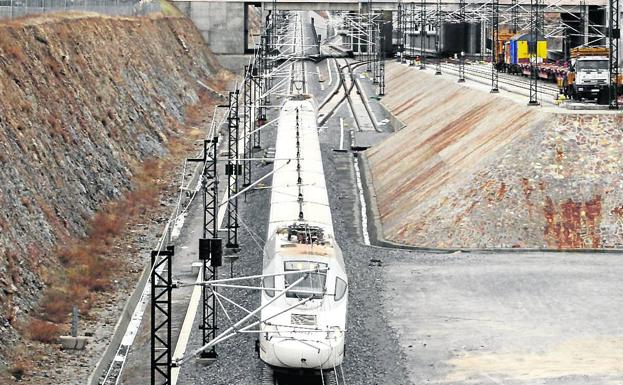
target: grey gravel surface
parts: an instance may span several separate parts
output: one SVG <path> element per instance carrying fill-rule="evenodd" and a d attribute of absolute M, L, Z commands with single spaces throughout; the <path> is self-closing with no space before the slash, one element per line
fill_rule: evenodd
<path fill-rule="evenodd" d="M 400 336 L 400 343 L 407 356 L 410 377 L 413 384 L 428 383 L 460 384 L 475 383 L 486 385 L 501 384 L 620 384 L 623 379 L 623 330 L 620 325 L 622 315 L 623 265 L 618 255 L 573 253 L 495 254 L 457 254 L 450 255 L 420 255 L 402 256 L 384 266 L 384 302 L 389 309 L 388 317 Z"/>

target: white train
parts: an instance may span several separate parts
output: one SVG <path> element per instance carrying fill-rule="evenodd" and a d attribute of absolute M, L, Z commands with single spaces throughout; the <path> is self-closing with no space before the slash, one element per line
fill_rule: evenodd
<path fill-rule="evenodd" d="M 260 359 L 277 371 L 322 371 L 334 369 L 343 362 L 348 294 L 348 282 L 341 250 L 335 240 L 323 169 L 316 122 L 317 109 L 312 97 L 304 94 L 289 97 L 281 107 L 277 134 L 268 235 L 264 252 L 263 275 L 278 274 L 263 278 L 262 306 L 274 301 L 261 311 L 262 321 L 258 347 Z M 274 299 L 297 280 L 301 281 L 279 298 Z"/>

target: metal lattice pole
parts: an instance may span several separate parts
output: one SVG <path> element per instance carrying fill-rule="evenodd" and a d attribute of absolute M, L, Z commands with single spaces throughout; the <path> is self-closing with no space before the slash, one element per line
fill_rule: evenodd
<path fill-rule="evenodd" d="M 409 34 L 408 32 L 409 40 L 409 47 L 410 51 L 409 66 L 415 66 L 415 49 L 414 42 L 415 18 L 415 4 L 410 2 L 409 25 Z"/>
<path fill-rule="evenodd" d="M 265 99 L 262 94 L 267 91 L 265 87 L 264 76 L 264 66 L 265 62 L 264 57 L 264 36 L 262 36 L 257 61 L 258 67 L 254 77 L 255 89 L 256 112 L 257 116 L 254 120 L 253 149 L 261 149 L 261 131 L 256 129 L 261 125 L 262 120 L 265 120 L 264 113 L 264 105 Z"/>
<path fill-rule="evenodd" d="M 511 6 L 510 10 L 511 16 L 511 26 L 513 34 L 519 33 L 518 32 L 518 21 L 519 7 L 518 0 L 511 0 Z"/>
<path fill-rule="evenodd" d="M 262 82 L 261 78 L 256 77 L 254 82 L 255 86 L 255 114 L 253 128 L 254 126 L 253 143 L 253 149 L 257 150 L 261 148 L 261 130 L 258 130 L 259 127 L 263 125 L 266 120 L 265 113 L 265 109 L 263 105 L 262 90 L 263 92 Z"/>
<path fill-rule="evenodd" d="M 251 160 L 250 162 L 251 155 L 250 151 L 251 147 L 251 141 L 248 137 L 252 129 L 253 116 L 252 115 L 253 93 L 253 82 L 252 75 L 254 63 L 249 67 L 245 67 L 245 78 L 243 86 L 243 94 L 244 106 L 243 111 L 243 141 L 244 145 L 243 154 L 244 159 L 243 162 L 243 178 L 242 187 L 248 187 L 251 183 L 252 178 L 251 173 Z"/>
<path fill-rule="evenodd" d="M 269 56 L 270 58 L 269 46 L 270 36 L 263 34 L 262 37 L 262 46 L 263 44 L 261 59 L 263 62 L 262 66 L 263 72 L 262 77 L 263 81 L 264 95 L 264 103 L 269 105 L 270 101 L 270 93 L 267 91 L 270 90 L 270 75 L 271 73 Z"/>
<path fill-rule="evenodd" d="M 203 193 L 203 238 L 199 240 L 199 258 L 202 262 L 202 275 L 203 281 L 216 279 L 220 256 L 220 241 L 218 237 L 218 225 L 217 221 L 218 203 L 217 147 L 218 143 L 218 136 L 216 132 L 211 140 L 204 140 L 203 158 L 197 159 L 188 159 L 192 161 L 199 161 L 204 162 L 204 171 L 202 177 Z M 202 333 L 202 344 L 206 344 L 215 338 L 217 327 L 216 297 L 205 284 L 202 288 L 202 322 L 200 326 Z M 213 346 L 211 349 L 202 353 L 202 358 L 216 358 L 217 354 Z"/>
<path fill-rule="evenodd" d="M 420 69 L 422 70 L 426 69 L 426 51 L 425 53 L 427 39 L 426 28 L 427 23 L 426 20 L 426 0 L 421 0 L 420 5 L 421 9 L 420 12 Z"/>
<path fill-rule="evenodd" d="M 462 44 L 460 48 L 461 50 L 459 54 L 458 69 L 458 82 L 465 82 L 465 51 L 464 53 L 465 44 Z M 463 29 L 465 27 L 466 13 L 466 5 L 465 0 L 459 0 L 459 22 Z M 465 38 L 463 35 L 461 38 L 461 42 L 465 42 Z"/>
<path fill-rule="evenodd" d="M 272 88 L 273 84 L 273 71 L 276 66 L 275 61 L 277 53 L 277 41 L 278 37 L 277 30 L 277 19 L 278 21 L 277 13 L 277 1 L 273 0 L 272 3 L 271 22 L 270 29 L 270 39 L 268 44 L 270 44 L 270 48 L 268 52 L 268 73 L 269 75 L 267 80 L 268 82 L 268 89 Z"/>
<path fill-rule="evenodd" d="M 589 29 L 589 21 L 586 3 L 585 0 L 580 0 L 580 34 L 582 37 L 582 41 L 581 45 L 586 45 L 589 41 L 588 33 Z"/>
<path fill-rule="evenodd" d="M 277 12 L 277 2 L 278 1 L 274 0 L 272 2 L 271 28 L 272 32 L 271 48 L 272 50 L 276 49 L 277 35 L 277 19 L 278 21 Z"/>
<path fill-rule="evenodd" d="M 379 77 L 379 96 L 385 95 L 385 58 L 386 54 L 385 49 L 385 38 L 384 34 L 381 34 L 380 40 L 380 44 Z"/>
<path fill-rule="evenodd" d="M 239 95 L 239 89 L 229 93 L 228 137 L 228 163 L 226 169 L 226 173 L 228 180 L 228 197 L 227 212 L 227 239 L 226 248 L 231 249 L 234 251 L 239 251 L 238 236 L 238 197 L 232 198 L 238 191 L 238 177 L 241 173 L 241 167 L 239 159 L 238 143 L 239 141 L 239 113 L 238 109 Z"/>
<path fill-rule="evenodd" d="M 150 276 L 151 302 L 151 344 L 150 348 L 151 358 L 151 368 L 150 377 L 151 385 L 167 385 L 171 384 L 172 350 L 171 336 L 172 322 L 171 306 L 172 300 L 172 258 L 174 254 L 174 246 L 167 246 L 166 250 L 155 250 L 151 252 L 151 265 L 152 267 Z"/>
<path fill-rule="evenodd" d="M 196 158 L 188 159 L 189 162 L 200 162 L 204 163 L 202 178 L 203 202 L 203 236 L 199 241 L 199 258 L 202 263 L 202 281 L 215 280 L 218 274 L 217 268 L 221 265 L 222 251 L 222 242 L 218 235 L 217 213 L 218 209 L 218 188 L 217 157 L 218 133 L 215 132 L 213 138 L 204 140 L 202 158 Z M 202 314 L 201 323 L 199 327 L 202 331 L 202 345 L 206 344 L 216 337 L 217 321 L 216 297 L 206 284 L 202 288 Z M 200 354 L 202 358 L 216 358 L 217 355 L 214 346 Z"/>
<path fill-rule="evenodd" d="M 401 56 L 400 54 L 401 63 L 406 63 L 407 35 L 407 7 L 404 3 L 401 10 L 401 22 L 402 28 L 401 26 L 402 37 Z"/>
<path fill-rule="evenodd" d="M 491 9 L 492 13 L 491 34 L 491 89 L 491 93 L 499 93 L 498 84 L 498 71 L 497 66 L 498 60 L 497 55 L 498 55 L 497 51 L 499 35 L 499 0 L 492 0 L 492 4 Z"/>
<path fill-rule="evenodd" d="M 436 5 L 436 30 L 435 39 L 436 61 L 436 68 L 435 75 L 442 75 L 441 66 L 441 37 L 442 21 L 441 4 L 441 0 L 437 0 Z"/>
<path fill-rule="evenodd" d="M 372 41 L 374 45 L 374 62 L 372 67 L 374 75 L 372 78 L 372 84 L 379 84 L 379 63 L 381 59 L 381 52 L 379 48 L 379 44 L 380 34 L 376 24 L 372 35 Z"/>
<path fill-rule="evenodd" d="M 620 28 L 619 19 L 620 15 L 619 0 L 609 0 L 609 19 L 608 32 L 609 54 L 609 67 L 610 77 L 608 94 L 609 98 L 609 109 L 619 109 L 618 96 L 618 86 L 617 82 L 619 74 L 618 66 L 619 64 L 619 52 Z"/>
<path fill-rule="evenodd" d="M 372 48 L 373 43 L 372 38 L 373 38 L 372 13 L 372 1 L 368 0 L 367 5 L 367 37 L 366 52 L 367 70 L 369 73 L 372 69 L 372 64 L 373 66 L 372 60 L 373 56 L 372 52 L 373 46 Z"/>
<path fill-rule="evenodd" d="M 539 105 L 538 98 L 538 73 L 539 69 L 538 62 L 538 46 L 540 25 L 539 21 L 540 21 L 539 13 L 541 12 L 539 0 L 531 0 L 530 17 L 530 23 L 531 29 L 529 43 L 530 73 L 529 101 L 528 105 L 534 106 Z"/>
<path fill-rule="evenodd" d="M 398 62 L 402 62 L 402 57 L 403 37 L 402 18 L 403 10 L 401 1 L 399 1 L 397 7 L 397 11 L 396 26 L 397 24 L 396 33 L 396 41 L 397 53 L 396 58 Z"/>
<path fill-rule="evenodd" d="M 266 75 L 265 81 L 266 85 L 266 89 L 270 89 L 271 85 L 271 79 L 269 75 L 271 72 L 271 67 L 272 63 L 271 59 L 272 51 L 272 28 L 266 28 L 265 40 L 264 42 L 265 46 L 264 51 L 265 53 L 263 57 L 265 61 L 264 67 Z"/>

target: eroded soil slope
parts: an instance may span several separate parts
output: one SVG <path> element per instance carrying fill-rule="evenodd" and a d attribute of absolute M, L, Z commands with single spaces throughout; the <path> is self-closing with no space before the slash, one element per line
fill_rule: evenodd
<path fill-rule="evenodd" d="M 58 267 L 69 262 L 57 251 L 68 242 L 87 235 L 93 217 L 103 203 L 123 197 L 129 189 L 136 170 L 143 169 L 149 159 L 160 158 L 169 153 L 171 141 L 186 134 L 188 127 L 183 125 L 200 101 L 205 102 L 206 93 L 218 97 L 197 83 L 214 84 L 219 68 L 192 23 L 188 19 L 160 17 L 132 19 L 128 18 L 109 18 L 75 14 L 49 16 L 0 24 L 0 340 L 6 343 L 16 326 L 35 305 L 50 271 L 58 272 Z M 87 265 L 75 264 L 74 277 L 84 273 Z M 115 232 L 115 222 L 107 221 L 111 229 L 98 230 Z M 102 290 L 104 287 L 88 286 L 87 290 Z M 71 286 L 70 291 L 85 289 Z"/>
<path fill-rule="evenodd" d="M 384 237 L 392 241 L 419 246 L 442 247 L 537 247 L 570 248 L 610 247 L 623 245 L 623 176 L 620 171 L 623 166 L 623 116 L 610 114 L 595 115 L 557 114 L 539 112 L 504 98 L 457 85 L 394 63 L 388 66 L 388 95 L 383 102 L 408 126 L 381 144 L 367 151 Z"/>

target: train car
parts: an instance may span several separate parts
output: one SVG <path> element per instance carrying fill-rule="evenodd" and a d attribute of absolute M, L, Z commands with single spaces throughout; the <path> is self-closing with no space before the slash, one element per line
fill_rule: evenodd
<path fill-rule="evenodd" d="M 524 34 L 522 35 L 518 35 L 514 37 L 509 41 L 510 45 L 510 54 L 511 64 L 528 63 L 530 60 L 530 51 L 529 46 L 533 39 L 531 34 Z M 547 58 L 547 42 L 544 38 L 537 41 L 536 57 L 538 63 L 544 62 Z"/>
<path fill-rule="evenodd" d="M 269 370 L 304 373 L 330 371 L 342 364 L 344 354 L 348 285 L 342 253 L 335 239 L 324 175 L 317 128 L 317 108 L 312 97 L 304 94 L 289 97 L 281 107 L 278 123 L 267 242 L 264 251 L 262 305 L 260 334 L 258 346 L 259 356 L 268 366 Z M 297 285 L 289 287 L 299 280 Z"/>
<path fill-rule="evenodd" d="M 505 61 L 504 66 L 506 72 L 511 73 L 518 74 L 529 75 L 529 71 L 527 74 L 525 72 L 526 65 L 529 65 L 530 61 L 530 54 L 529 45 L 531 44 L 532 38 L 532 34 L 521 34 L 513 37 L 505 43 L 505 53 L 504 57 Z M 537 42 L 536 58 L 538 63 L 542 63 L 546 61 L 547 57 L 547 41 L 543 39 Z"/>

